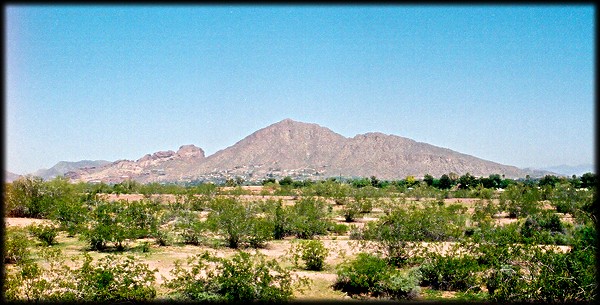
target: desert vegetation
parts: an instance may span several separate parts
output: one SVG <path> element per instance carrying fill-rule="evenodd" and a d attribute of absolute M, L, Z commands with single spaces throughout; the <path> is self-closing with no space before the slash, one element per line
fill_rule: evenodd
<path fill-rule="evenodd" d="M 570 178 L 547 176 L 540 179 L 504 179 L 499 174 L 480 178 L 450 173 L 437 178 L 427 175 L 422 179 L 411 177 L 394 181 L 367 178 L 294 181 L 290 178 L 265 180 L 259 185 L 249 186 L 241 179 L 232 179 L 223 185 L 203 184 L 189 185 L 125 182 L 114 184 L 71 183 L 60 177 L 47 181 L 34 177 L 24 177 L 5 185 L 4 294 L 5 300 L 46 301 L 136 301 L 159 300 L 200 301 L 286 301 L 294 299 L 334 299 L 453 300 L 559 302 L 593 301 L 597 296 L 596 271 L 596 176 L 591 173 Z"/>

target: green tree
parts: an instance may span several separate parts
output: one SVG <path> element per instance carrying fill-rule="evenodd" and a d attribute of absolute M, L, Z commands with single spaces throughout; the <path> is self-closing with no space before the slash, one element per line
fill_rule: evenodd
<path fill-rule="evenodd" d="M 423 179 L 424 182 L 427 183 L 428 186 L 432 186 L 434 181 L 433 175 L 432 177 L 430 174 L 426 174 Z"/>
<path fill-rule="evenodd" d="M 8 216 L 17 217 L 21 217 L 44 218 L 49 214 L 52 207 L 52 198 L 46 193 L 46 186 L 42 178 L 33 176 L 26 176 L 18 179 L 7 185 L 6 194 L 6 210 Z"/>
<path fill-rule="evenodd" d="M 453 186 L 452 181 L 448 175 L 447 174 L 443 174 L 440 178 L 439 183 L 439 188 L 442 189 L 449 189 Z"/>

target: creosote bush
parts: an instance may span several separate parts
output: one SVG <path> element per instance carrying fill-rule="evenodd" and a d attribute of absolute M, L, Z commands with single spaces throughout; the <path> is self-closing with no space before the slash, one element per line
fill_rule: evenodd
<path fill-rule="evenodd" d="M 171 271 L 173 278 L 164 283 L 164 287 L 171 289 L 171 296 L 178 300 L 206 301 L 245 302 L 259 301 L 264 302 L 277 302 L 286 301 L 292 299 L 294 284 L 290 272 L 284 269 L 274 260 L 267 260 L 263 254 L 252 255 L 246 252 L 240 251 L 230 258 L 220 258 L 206 252 L 188 258 L 187 264 L 189 268 L 184 268 L 180 261 L 176 262 L 175 268 Z M 307 285 L 306 280 L 300 280 L 298 284 Z"/>
<path fill-rule="evenodd" d="M 11 264 L 18 263 L 25 260 L 29 259 L 31 255 L 31 250 L 29 249 L 30 241 L 27 234 L 26 230 L 21 228 L 15 227 L 7 227 L 5 230 L 5 241 L 3 255 L 3 260 L 5 264 Z"/>
<path fill-rule="evenodd" d="M 322 241 L 318 240 L 302 240 L 290 247 L 290 253 L 295 266 L 299 266 L 300 260 L 304 262 L 305 269 L 310 270 L 319 271 L 323 270 L 325 264 L 325 260 L 329 254 L 329 250 L 324 245 Z"/>
<path fill-rule="evenodd" d="M 133 301 L 143 301 L 155 298 L 156 292 L 154 285 L 156 270 L 150 270 L 147 264 L 138 263 L 133 256 L 119 256 L 109 255 L 94 262 L 90 255 L 84 254 L 83 263 L 77 268 L 73 268 L 66 264 L 61 251 L 55 248 L 43 248 L 40 254 L 45 264 L 40 264 L 32 260 L 22 262 L 7 271 L 5 290 L 6 299 L 10 301 L 19 300 L 35 301 L 106 302 Z"/>
<path fill-rule="evenodd" d="M 411 299 L 417 297 L 420 292 L 419 283 L 421 279 L 420 272 L 416 269 L 412 269 L 407 272 L 403 272 L 397 269 L 386 260 L 377 256 L 365 253 L 359 253 L 355 259 L 341 264 L 337 272 L 337 279 L 334 288 L 347 293 L 353 297 L 363 296 L 382 297 L 388 297 L 396 299 Z"/>
<path fill-rule="evenodd" d="M 58 228 L 52 225 L 42 224 L 32 224 L 26 227 L 29 232 L 32 236 L 37 238 L 43 245 L 48 246 L 52 245 L 56 243 L 56 238 L 58 234 Z"/>

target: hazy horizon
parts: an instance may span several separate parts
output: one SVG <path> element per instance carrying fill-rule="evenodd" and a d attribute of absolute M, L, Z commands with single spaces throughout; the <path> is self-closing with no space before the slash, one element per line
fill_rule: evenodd
<path fill-rule="evenodd" d="M 22 175 L 51 167 L 60 161 L 137 159 L 148 153 L 176 149 L 183 144 L 195 144 L 209 155 L 234 144 L 251 133 L 286 118 L 321 125 L 348 138 L 371 131 L 397 135 L 502 164 L 533 168 L 594 164 L 594 6 L 590 5 L 485 5 L 429 6 L 390 5 L 380 6 L 206 5 L 184 6 L 89 5 L 64 6 L 5 5 L 5 97 L 5 170 Z"/>

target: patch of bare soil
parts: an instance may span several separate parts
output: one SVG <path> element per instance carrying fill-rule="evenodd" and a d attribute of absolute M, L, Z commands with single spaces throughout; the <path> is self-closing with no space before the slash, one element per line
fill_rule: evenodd
<path fill-rule="evenodd" d="M 45 219 L 27 218 L 4 218 L 5 227 L 25 227 L 31 224 L 47 224 L 51 223 L 50 221 Z"/>

